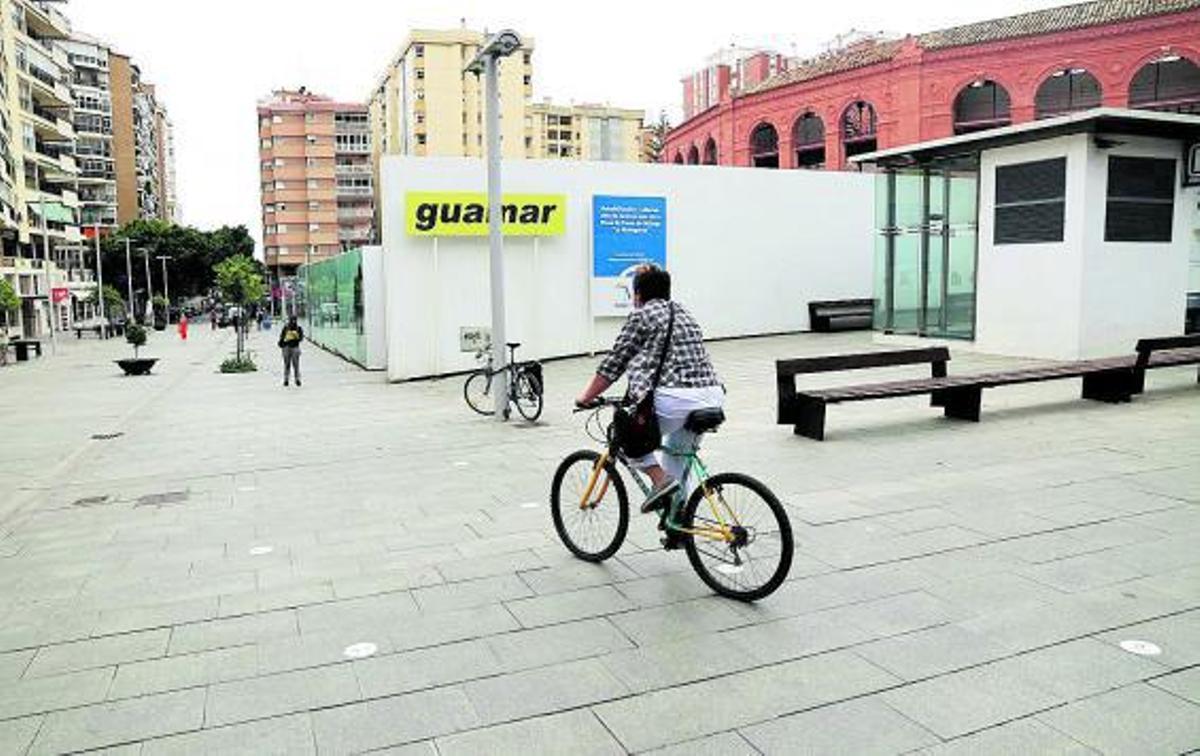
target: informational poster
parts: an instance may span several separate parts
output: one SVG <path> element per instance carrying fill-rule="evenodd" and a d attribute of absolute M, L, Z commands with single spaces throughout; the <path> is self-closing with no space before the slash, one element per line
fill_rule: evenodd
<path fill-rule="evenodd" d="M 69 288 L 65 287 L 52 287 L 51 292 L 51 299 L 54 304 L 60 304 L 68 300 L 70 295 Z"/>
<path fill-rule="evenodd" d="M 637 267 L 648 263 L 666 268 L 666 199 L 662 197 L 641 197 L 594 195 L 593 200 L 593 235 L 592 313 L 597 316 L 626 316 L 633 308 L 632 277 Z"/>

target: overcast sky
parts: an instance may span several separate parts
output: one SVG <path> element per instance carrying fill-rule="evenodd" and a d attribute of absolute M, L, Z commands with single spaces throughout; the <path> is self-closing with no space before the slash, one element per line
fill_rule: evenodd
<path fill-rule="evenodd" d="M 852 28 L 912 33 L 1062 4 L 1053 0 L 862 0 L 844 5 L 774 0 L 715 4 L 614 0 L 583 5 L 559 0 L 280 0 L 71 0 L 65 9 L 75 29 L 99 37 L 135 59 L 146 78 L 156 84 L 175 124 L 178 180 L 184 222 L 203 228 L 244 223 L 259 242 L 260 227 L 255 103 L 274 88 L 303 86 L 338 98 L 364 100 L 410 28 L 454 28 L 463 17 L 470 28 L 511 28 L 535 38 L 534 97 L 608 103 L 655 112 L 664 109 L 678 120 L 681 77 L 698 67 L 705 56 L 726 45 L 771 45 L 788 54 L 814 54 L 831 38 Z"/>

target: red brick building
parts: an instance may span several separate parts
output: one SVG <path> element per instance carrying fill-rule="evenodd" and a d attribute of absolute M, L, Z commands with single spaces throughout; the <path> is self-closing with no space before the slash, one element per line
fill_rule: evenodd
<path fill-rule="evenodd" d="M 847 156 L 1104 105 L 1200 113 L 1200 0 L 1097 0 L 896 39 L 870 39 L 794 65 L 758 83 L 735 90 L 726 75 L 713 75 L 721 87 L 714 105 L 686 120 L 670 133 L 662 160 L 674 162 L 788 168 L 845 168 Z"/>

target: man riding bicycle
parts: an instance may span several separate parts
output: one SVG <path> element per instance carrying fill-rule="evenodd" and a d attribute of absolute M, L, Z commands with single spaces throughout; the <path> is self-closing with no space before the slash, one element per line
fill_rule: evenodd
<path fill-rule="evenodd" d="M 688 415 L 695 410 L 720 408 L 724 405 L 725 393 L 704 346 L 702 331 L 692 315 L 681 305 L 671 301 L 671 279 L 668 271 L 648 265 L 638 269 L 633 281 L 634 306 L 612 348 L 581 395 L 576 400 L 577 406 L 588 406 L 624 374 L 628 374 L 627 400 L 634 406 L 651 397 L 661 433 L 668 441 L 661 457 L 654 451 L 629 461 L 651 479 L 653 487 L 641 509 L 646 514 L 668 504 L 679 490 L 687 458 L 673 454 L 670 450 L 693 450 L 697 442 L 696 434 L 683 427 Z"/>

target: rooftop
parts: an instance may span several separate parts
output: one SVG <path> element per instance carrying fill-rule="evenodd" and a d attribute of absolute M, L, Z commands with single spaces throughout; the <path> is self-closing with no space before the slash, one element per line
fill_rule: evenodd
<path fill-rule="evenodd" d="M 998 41 L 1021 37 L 1076 30 L 1140 18 L 1181 12 L 1200 8 L 1200 0 L 1095 0 L 1091 2 L 1080 3 L 978 22 L 925 33 L 899 40 L 862 41 L 843 49 L 798 62 L 794 67 L 746 90 L 746 94 L 767 90 L 828 75 L 888 61 L 894 58 L 906 40 L 923 49 L 933 50 Z"/>
<path fill-rule="evenodd" d="M 1021 143 L 1063 134 L 1084 132 L 1169 137 L 1184 139 L 1200 139 L 1200 116 L 1152 111 L 1115 108 L 1096 108 L 1051 118 L 1038 120 L 868 153 L 850 158 L 850 162 L 897 166 L 924 162 L 932 159 L 976 154 L 980 149 Z"/>

